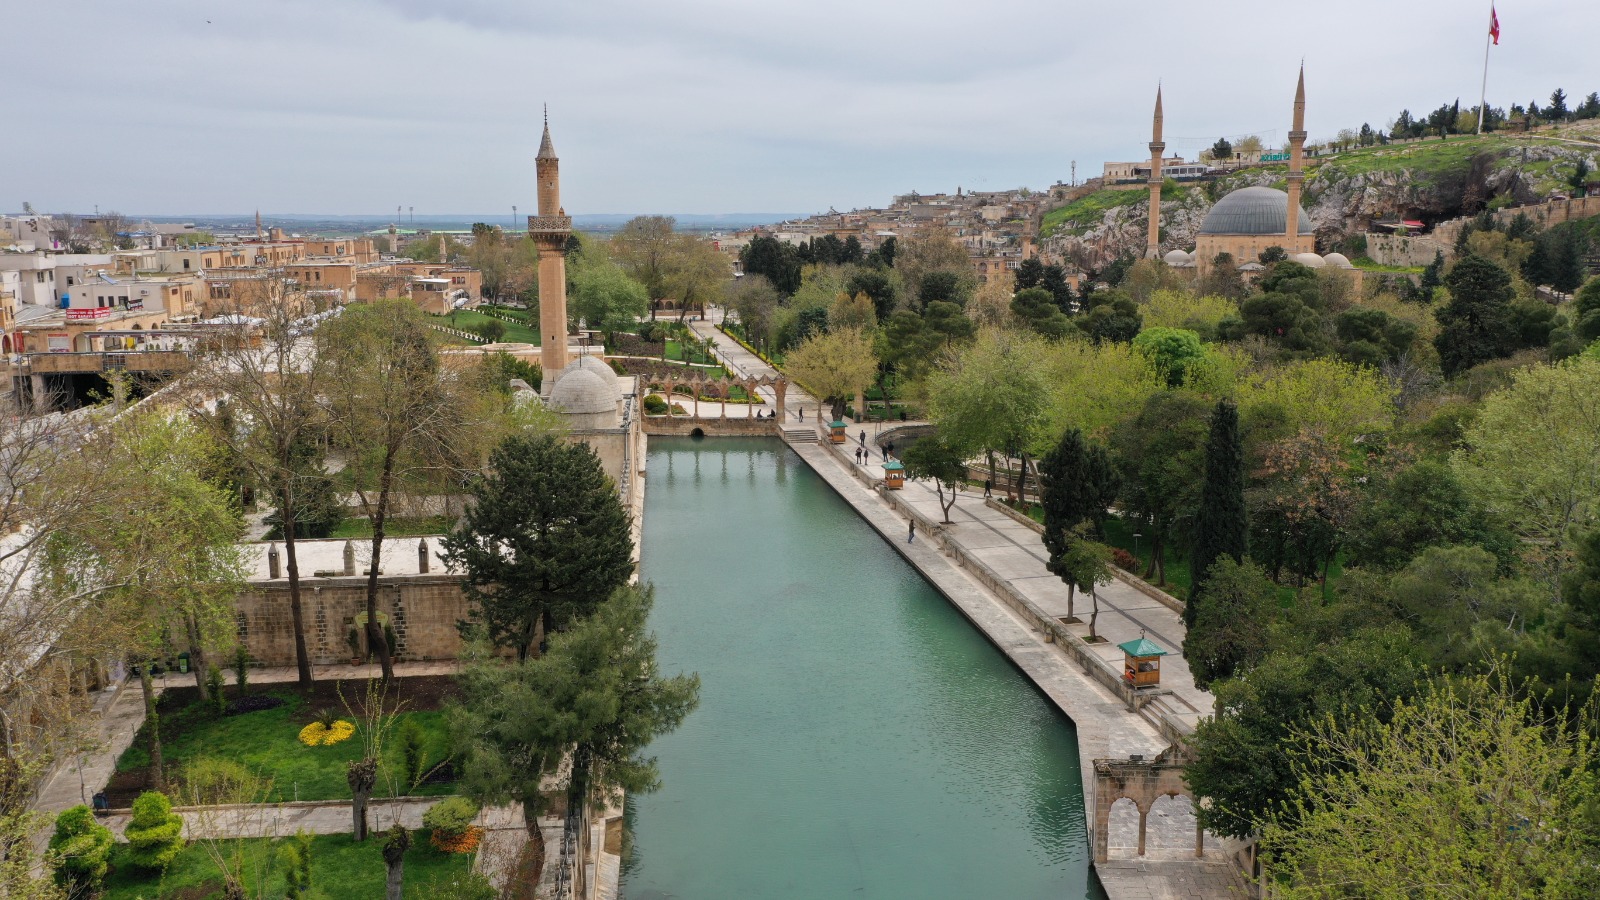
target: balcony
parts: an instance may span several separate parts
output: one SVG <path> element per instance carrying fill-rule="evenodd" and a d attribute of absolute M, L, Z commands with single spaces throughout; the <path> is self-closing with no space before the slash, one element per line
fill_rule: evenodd
<path fill-rule="evenodd" d="M 529 216 L 527 222 L 529 235 L 548 234 L 546 235 L 569 234 L 572 230 L 572 217 L 563 215 L 551 216 Z"/>

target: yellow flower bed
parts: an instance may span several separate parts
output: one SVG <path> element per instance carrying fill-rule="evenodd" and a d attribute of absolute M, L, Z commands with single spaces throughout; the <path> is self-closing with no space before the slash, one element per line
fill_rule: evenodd
<path fill-rule="evenodd" d="M 335 744 L 350 738 L 355 733 L 355 725 L 345 720 L 337 720 L 330 726 L 326 726 L 319 722 L 314 722 L 304 727 L 299 733 L 299 741 L 308 746 L 323 746 Z"/>

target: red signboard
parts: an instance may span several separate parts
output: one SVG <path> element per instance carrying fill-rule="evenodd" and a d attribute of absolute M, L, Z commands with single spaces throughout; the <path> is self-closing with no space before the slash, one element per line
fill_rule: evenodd
<path fill-rule="evenodd" d="M 108 318 L 112 311 L 110 307 L 99 307 L 101 308 L 66 309 L 66 321 L 93 321 Z"/>

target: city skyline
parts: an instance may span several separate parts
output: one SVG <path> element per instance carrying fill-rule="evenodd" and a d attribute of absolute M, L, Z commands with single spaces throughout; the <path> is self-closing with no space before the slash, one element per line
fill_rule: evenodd
<path fill-rule="evenodd" d="M 1103 160 L 1139 159 L 1156 82 L 1164 84 L 1169 152 L 1191 157 L 1220 136 L 1258 133 L 1270 144 L 1284 142 L 1295 70 L 1304 55 L 1316 102 L 1308 127 L 1313 142 L 1367 122 L 1379 128 L 1404 107 L 1421 114 L 1458 96 L 1465 108 L 1475 104 L 1489 10 L 1440 0 L 1404 7 L 1359 1 L 1340 10 L 1281 8 L 1269 16 L 1218 22 L 1199 8 L 1154 3 L 1154 29 L 1115 12 L 1016 2 L 977 8 L 952 4 L 811 4 L 800 13 L 715 3 L 536 9 L 485 0 L 447 5 L 381 0 L 328 8 L 291 0 L 266 12 L 188 3 L 146 9 L 26 7 L 0 13 L 9 33 L 65 36 L 97 51 L 60 58 L 59 41 L 34 40 L 17 47 L 20 90 L 0 101 L 0 111 L 51 140 L 11 140 L 0 147 L 0 209 L 109 210 L 148 215 L 271 213 L 381 215 L 398 204 L 428 214 L 534 207 L 533 158 L 548 101 L 573 214 L 807 212 L 877 205 L 908 191 L 1034 187 L 1097 174 Z M 1600 85 L 1600 74 L 1548 39 L 1572 13 L 1569 5 L 1542 0 L 1505 5 L 1489 75 L 1490 105 L 1541 102 L 1558 86 L 1577 96 Z"/>

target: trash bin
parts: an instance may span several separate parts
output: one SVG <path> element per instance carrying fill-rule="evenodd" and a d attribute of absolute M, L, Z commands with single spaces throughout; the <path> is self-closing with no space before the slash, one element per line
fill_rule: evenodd
<path fill-rule="evenodd" d="M 188 652 L 181 652 L 178 657 L 178 669 L 180 673 L 187 674 L 190 670 L 190 657 Z"/>
<path fill-rule="evenodd" d="M 97 814 L 105 814 L 109 809 L 109 802 L 106 794 L 103 792 L 97 792 L 91 797 L 92 809 Z"/>

